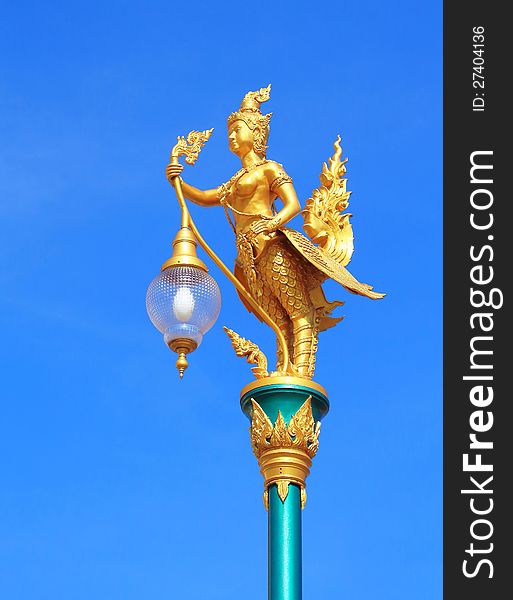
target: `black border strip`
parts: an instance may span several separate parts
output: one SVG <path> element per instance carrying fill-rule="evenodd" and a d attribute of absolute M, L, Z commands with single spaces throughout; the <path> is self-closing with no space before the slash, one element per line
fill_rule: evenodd
<path fill-rule="evenodd" d="M 506 491 L 513 473 L 509 458 L 513 458 L 513 422 L 508 418 L 513 397 L 507 377 L 507 366 L 510 344 L 507 328 L 512 329 L 508 315 L 509 295 L 506 289 L 512 269 L 509 259 L 513 254 L 507 244 L 511 224 L 506 219 L 507 204 L 513 204 L 513 192 L 504 190 L 508 171 L 513 172 L 513 164 L 505 166 L 513 151 L 505 149 L 505 133 L 512 120 L 505 110 L 510 72 L 502 54 L 511 56 L 511 33 L 507 36 L 505 15 L 500 13 L 502 3 L 468 1 L 463 3 L 454 1 L 444 3 L 444 599 L 491 600 L 508 597 L 508 580 L 513 571 L 508 558 L 512 551 L 508 533 L 511 527 L 512 494 Z M 478 307 L 483 300 L 491 305 Z M 478 165 L 472 173 L 472 163 Z M 470 447 L 473 438 L 476 446 Z"/>

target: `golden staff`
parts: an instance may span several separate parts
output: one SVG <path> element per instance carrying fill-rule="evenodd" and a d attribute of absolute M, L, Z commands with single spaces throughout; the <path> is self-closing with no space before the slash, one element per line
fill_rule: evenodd
<path fill-rule="evenodd" d="M 182 213 L 181 229 L 190 229 L 200 245 L 242 296 L 265 323 L 271 327 L 275 333 L 283 355 L 283 371 L 287 374 L 290 370 L 290 360 L 288 346 L 282 331 L 265 310 L 261 308 L 242 284 L 209 246 L 199 232 L 189 212 L 183 193 L 179 177 L 174 177 L 171 182 L 175 190 Z M 187 137 L 179 136 L 177 144 L 171 149 L 170 164 L 178 164 L 178 158 L 182 155 L 186 155 L 185 162 L 193 166 L 202 148 L 213 132 L 213 128 L 201 132 L 192 130 Z M 162 270 L 173 264 L 184 264 L 183 261 L 178 262 L 172 258 L 162 265 Z M 189 252 L 194 252 L 192 259 L 195 255 L 194 244 L 188 244 Z"/>

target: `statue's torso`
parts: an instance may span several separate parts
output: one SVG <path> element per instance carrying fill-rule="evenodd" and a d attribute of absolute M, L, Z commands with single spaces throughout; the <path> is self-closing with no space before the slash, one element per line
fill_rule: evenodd
<path fill-rule="evenodd" d="M 227 203 L 232 210 L 235 227 L 237 233 L 241 233 L 247 230 L 251 223 L 264 217 L 273 217 L 272 205 L 277 195 L 271 192 L 269 182 L 266 173 L 266 162 L 253 170 L 249 172 L 242 173 L 238 178 L 235 174 L 235 179 L 229 187 L 229 192 L 226 198 Z"/>

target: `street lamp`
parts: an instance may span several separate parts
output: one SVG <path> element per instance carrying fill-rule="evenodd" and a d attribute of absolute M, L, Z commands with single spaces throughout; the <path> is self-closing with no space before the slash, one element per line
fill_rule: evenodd
<path fill-rule="evenodd" d="M 173 243 L 173 256 L 162 265 L 161 273 L 152 280 L 146 293 L 146 305 L 149 316 L 155 327 L 163 334 L 164 340 L 170 349 L 178 354 L 176 365 L 181 379 L 188 364 L 186 356 L 199 346 L 205 333 L 213 326 L 219 315 L 221 304 L 221 298 L 219 288 L 215 280 L 208 274 L 206 265 L 196 256 L 196 242 L 190 229 L 185 227 L 180 229 Z"/>
<path fill-rule="evenodd" d="M 203 206 L 222 205 L 233 228 L 238 253 L 235 274 L 226 266 L 202 237 L 190 215 L 184 197 L 177 159 L 184 154 L 187 164 L 193 164 L 213 130 L 193 131 L 186 137 L 179 137 L 171 153 L 168 177 L 175 190 L 182 212 L 182 223 L 173 243 L 173 254 L 149 286 L 146 300 L 149 316 L 169 347 L 178 354 L 177 366 L 181 378 L 187 366 L 187 354 L 195 350 L 218 317 L 221 303 L 219 289 L 195 251 L 198 243 L 234 286 L 246 307 L 273 330 L 277 341 L 276 370 L 269 370 L 267 357 L 254 342 L 225 327 L 236 354 L 256 366 L 251 369 L 256 379 L 243 388 L 240 395 L 241 408 L 250 421 L 250 441 L 264 480 L 263 502 L 268 513 L 269 549 L 268 571 L 270 600 L 301 600 L 301 512 L 306 502 L 306 480 L 319 445 L 320 421 L 329 411 L 327 390 L 313 380 L 319 333 L 336 325 L 342 319 L 331 316 L 333 310 L 344 302 L 328 302 L 321 284 L 330 277 L 351 293 L 373 299 L 384 297 L 356 279 L 346 268 L 353 252 L 353 234 L 347 209 L 351 192 L 346 189 L 345 168 L 339 136 L 334 145 L 335 153 L 322 168 L 319 187 L 315 189 L 301 212 L 307 237 L 285 225 L 299 212 L 299 204 L 292 181 L 281 164 L 266 159 L 266 145 L 271 114 L 262 115 L 260 104 L 269 100 L 269 86 L 245 95 L 238 111 L 228 117 L 230 150 L 241 159 L 242 166 L 231 179 L 214 190 L 203 191 L 183 183 L 187 197 Z M 275 202 L 278 197 L 284 207 L 276 211 Z"/>

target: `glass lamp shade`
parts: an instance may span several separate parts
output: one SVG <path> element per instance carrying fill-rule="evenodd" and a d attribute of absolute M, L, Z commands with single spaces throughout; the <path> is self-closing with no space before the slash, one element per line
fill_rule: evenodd
<path fill-rule="evenodd" d="M 191 342 L 194 348 L 200 344 L 204 335 L 213 325 L 217 319 L 221 308 L 221 297 L 219 288 L 215 280 L 202 269 L 194 266 L 171 266 L 162 271 L 149 285 L 146 296 L 146 305 L 148 314 L 155 327 L 163 334 L 166 344 L 171 347 L 174 340 L 186 340 Z"/>

